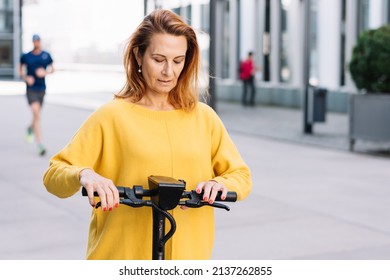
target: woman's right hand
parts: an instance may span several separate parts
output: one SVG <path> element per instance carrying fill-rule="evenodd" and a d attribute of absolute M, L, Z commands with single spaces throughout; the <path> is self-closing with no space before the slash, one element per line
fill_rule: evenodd
<path fill-rule="evenodd" d="M 116 187 L 111 180 L 101 176 L 95 172 L 91 169 L 87 168 L 88 169 L 83 169 L 80 173 L 79 177 L 80 183 L 86 190 L 88 195 L 90 205 L 94 207 L 95 205 L 94 192 L 98 193 L 101 203 L 101 207 L 103 211 L 112 211 L 115 206 L 116 209 L 119 205 L 119 193 Z"/>

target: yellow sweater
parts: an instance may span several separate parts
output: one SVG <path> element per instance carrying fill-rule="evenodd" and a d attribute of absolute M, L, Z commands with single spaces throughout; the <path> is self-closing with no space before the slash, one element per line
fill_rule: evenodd
<path fill-rule="evenodd" d="M 126 186 L 141 185 L 148 188 L 147 176 L 160 175 L 186 180 L 188 190 L 194 189 L 198 182 L 213 179 L 223 184 L 231 191 L 237 191 L 239 200 L 246 197 L 251 189 L 250 171 L 242 159 L 217 114 L 207 105 L 199 103 L 194 111 L 189 113 L 182 110 L 162 111 L 153 111 L 117 98 L 101 107 L 89 117 L 66 146 L 51 159 L 49 167 L 44 176 L 44 184 L 49 192 L 61 198 L 72 196 L 80 190 L 79 173 L 85 167 L 91 168 L 101 175 L 112 180 L 115 185 Z M 123 205 L 110 212 L 103 212 L 100 208 L 92 210 L 87 252 L 87 259 L 151 259 L 152 245 L 152 211 L 150 207 L 134 208 Z M 214 240 L 214 212 L 212 207 L 183 210 L 177 207 L 170 212 L 176 220 L 177 228 L 175 234 L 165 245 L 165 259 L 210 259 Z"/>

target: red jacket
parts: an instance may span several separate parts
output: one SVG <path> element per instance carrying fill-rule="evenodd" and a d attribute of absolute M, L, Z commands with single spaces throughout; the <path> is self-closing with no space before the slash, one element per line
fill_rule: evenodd
<path fill-rule="evenodd" d="M 245 80 L 249 79 L 252 75 L 254 66 L 252 60 L 248 59 L 249 60 L 242 61 L 240 64 L 240 70 L 239 77 L 241 80 Z"/>

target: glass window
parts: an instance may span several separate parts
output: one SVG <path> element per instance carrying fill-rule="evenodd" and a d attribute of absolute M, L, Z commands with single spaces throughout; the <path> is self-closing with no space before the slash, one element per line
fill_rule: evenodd
<path fill-rule="evenodd" d="M 370 1 L 368 0 L 359 0 L 358 15 L 358 35 L 363 31 L 368 29 L 369 27 L 369 15 Z"/>
<path fill-rule="evenodd" d="M 221 62 L 222 60 L 221 71 L 221 77 L 224 78 L 229 78 L 229 65 L 230 59 L 229 61 L 230 45 L 230 11 L 229 0 L 226 0 L 222 2 L 223 7 L 223 11 L 222 16 L 223 16 L 222 23 L 222 51 L 221 53 L 222 57 Z"/>
<path fill-rule="evenodd" d="M 12 10 L 13 6 L 13 4 L 12 0 L 0 0 L 0 10 L 6 9 L 7 10 Z"/>
<path fill-rule="evenodd" d="M 201 6 L 200 4 L 201 15 L 200 30 L 208 34 L 210 33 L 210 5 L 208 4 L 202 4 Z"/>
<path fill-rule="evenodd" d="M 200 30 L 205 33 L 203 34 L 199 34 L 198 36 L 205 36 L 208 43 L 210 39 L 209 35 L 210 33 L 210 5 L 208 4 L 202 4 L 200 10 L 201 14 L 200 15 L 201 19 L 200 26 Z M 206 47 L 201 47 L 201 53 L 203 66 L 207 74 L 209 67 L 209 62 L 210 50 L 209 45 Z"/>
<path fill-rule="evenodd" d="M 172 11 L 178 15 L 180 15 L 180 7 L 175 7 L 177 8 L 172 8 Z"/>
<path fill-rule="evenodd" d="M 0 69 L 3 68 L 12 68 L 13 66 L 13 44 L 12 40 L 0 40 Z"/>
<path fill-rule="evenodd" d="M 182 14 L 183 20 L 184 18 L 186 22 L 191 25 L 192 17 L 192 5 L 190 5 L 192 4 L 188 5 L 182 8 L 183 10 L 182 9 Z"/>
<path fill-rule="evenodd" d="M 0 33 L 9 33 L 13 32 L 13 4 L 12 0 L 0 0 Z"/>
<path fill-rule="evenodd" d="M 180 6 L 172 8 L 171 9 L 172 11 L 178 15 L 180 15 L 185 22 L 191 25 L 192 11 L 192 4 L 185 6 Z"/>
<path fill-rule="evenodd" d="M 288 14 L 290 6 L 290 0 L 281 0 L 281 7 L 280 26 L 281 30 L 280 35 L 281 33 L 280 44 L 280 65 L 279 80 L 282 82 L 286 82 L 290 81 L 291 75 L 289 64 L 288 49 L 289 44 L 288 19 Z"/>
<path fill-rule="evenodd" d="M 311 0 L 310 3 L 310 37 L 310 66 L 309 83 L 313 85 L 318 85 L 318 39 L 317 35 L 318 31 L 317 24 L 318 20 L 317 15 L 317 0 Z"/>
<path fill-rule="evenodd" d="M 390 25 L 390 3 L 388 3 L 387 6 L 387 23 L 389 23 Z"/>

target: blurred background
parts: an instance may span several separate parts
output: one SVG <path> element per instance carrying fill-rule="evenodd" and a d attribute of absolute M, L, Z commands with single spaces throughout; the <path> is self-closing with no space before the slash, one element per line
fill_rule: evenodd
<path fill-rule="evenodd" d="M 254 187 L 249 198 L 232 206 L 232 212 L 216 211 L 216 241 L 213 259 L 390 259 L 390 138 L 362 137 L 357 140 L 351 137 L 351 96 L 363 95 L 352 79 L 349 67 L 353 49 L 362 33 L 390 23 L 390 0 L 147 0 L 0 0 L 0 203 L 4 209 L 0 215 L 0 259 L 84 259 L 90 212 L 88 202 L 78 194 L 63 201 L 47 193 L 42 183 L 42 177 L 51 156 L 64 146 L 91 112 L 110 99 L 123 86 L 124 76 L 122 60 L 123 49 L 129 37 L 144 16 L 156 8 L 170 9 L 180 15 L 197 30 L 203 61 L 202 85 L 211 87 L 212 103 L 252 171 Z M 25 130 L 31 118 L 25 96 L 25 86 L 19 76 L 20 55 L 32 50 L 32 34 L 40 34 L 43 49 L 51 53 L 56 71 L 47 77 L 47 93 L 42 118 L 43 133 L 48 152 L 47 157 L 39 157 L 34 147 L 24 141 Z M 254 108 L 241 106 L 242 83 L 239 79 L 239 64 L 253 50 L 258 71 L 255 78 L 256 96 Z M 365 127 L 388 131 L 388 122 L 384 126 L 364 124 Z M 377 109 L 369 109 L 363 119 L 373 116 Z"/>
<path fill-rule="evenodd" d="M 239 100 L 236 92 L 241 86 L 238 80 L 238 70 L 240 61 L 244 59 L 248 51 L 254 51 L 256 63 L 262 71 L 257 75 L 258 87 L 263 93 L 256 102 L 281 106 L 301 107 L 300 90 L 304 84 L 305 68 L 303 62 L 305 55 L 310 55 L 309 80 L 312 85 L 328 88 L 327 110 L 338 112 L 347 112 L 348 94 L 357 92 L 355 86 L 350 77 L 347 65 L 351 57 L 352 49 L 362 31 L 378 27 L 389 22 L 389 0 L 315 0 L 311 1 L 295 0 L 216 0 L 212 6 L 215 22 L 215 34 L 212 42 L 217 50 L 213 66 L 217 78 L 216 85 L 219 90 L 219 98 L 225 100 Z M 0 78 L 18 78 L 18 64 L 21 53 L 29 51 L 32 46 L 31 38 L 34 33 L 41 34 L 43 47 L 54 55 L 57 69 L 67 69 L 85 64 L 95 64 L 121 67 L 123 47 L 128 37 L 145 14 L 156 8 L 168 8 L 183 16 L 189 23 L 197 29 L 202 48 L 205 68 L 209 66 L 210 19 L 210 1 L 206 0 L 191 1 L 187 0 L 166 1 L 156 0 L 116 0 L 113 4 L 103 0 L 54 0 L 26 0 L 22 1 L 2 0 L 0 4 L 0 37 L 1 43 Z M 304 19 L 310 15 L 309 46 L 308 52 L 304 52 L 306 25 Z M 310 2 L 310 9 L 306 12 L 304 2 Z"/>

